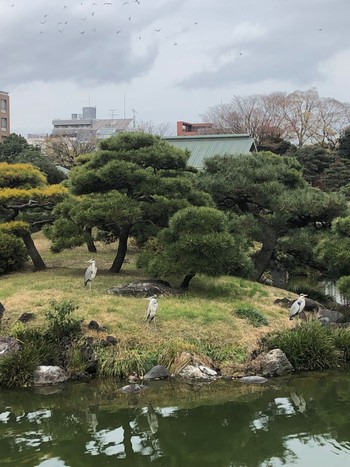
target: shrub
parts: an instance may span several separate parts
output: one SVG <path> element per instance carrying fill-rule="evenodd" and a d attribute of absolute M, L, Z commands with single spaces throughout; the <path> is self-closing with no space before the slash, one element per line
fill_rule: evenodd
<path fill-rule="evenodd" d="M 14 271 L 20 270 L 24 265 L 27 258 L 27 252 L 24 244 L 22 240 L 14 235 L 10 234 L 0 231 L 0 275 Z"/>
<path fill-rule="evenodd" d="M 73 301 L 64 299 L 59 302 L 55 300 L 50 300 L 50 309 L 46 311 L 45 315 L 48 322 L 48 327 L 47 332 L 50 337 L 59 339 L 65 336 L 73 337 L 77 337 L 81 335 L 81 321 L 71 316 L 74 311 L 78 308 L 76 304 Z"/>
<path fill-rule="evenodd" d="M 316 370 L 335 367 L 341 362 L 342 352 L 336 347 L 333 335 L 332 330 L 323 326 L 317 321 L 307 322 L 301 324 L 295 328 L 272 334 L 265 339 L 264 346 L 267 350 L 278 348 L 284 352 L 291 363 L 296 370 Z"/>
<path fill-rule="evenodd" d="M 235 314 L 240 318 L 246 319 L 249 323 L 255 327 L 267 326 L 269 324 L 267 319 L 261 314 L 261 312 L 254 308 L 249 306 L 245 306 L 247 307 L 242 307 L 235 310 Z"/>

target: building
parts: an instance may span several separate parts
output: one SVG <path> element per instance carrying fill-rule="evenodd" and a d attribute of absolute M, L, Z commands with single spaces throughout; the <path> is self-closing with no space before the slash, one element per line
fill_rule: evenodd
<path fill-rule="evenodd" d="M 178 121 L 177 124 L 177 136 L 194 136 L 196 135 L 212 133 L 213 124 L 211 123 L 191 123 L 182 121 Z"/>
<path fill-rule="evenodd" d="M 222 134 L 218 135 L 207 135 L 187 136 L 167 137 L 163 139 L 178 148 L 189 151 L 191 155 L 189 159 L 188 164 L 200 170 L 204 168 L 204 163 L 205 159 L 218 155 L 222 156 L 227 155 L 235 155 L 248 154 L 257 150 L 253 138 L 247 134 Z"/>
<path fill-rule="evenodd" d="M 26 139 L 28 143 L 29 144 L 38 147 L 42 147 L 49 136 L 47 133 L 36 133 L 34 134 L 28 134 Z"/>
<path fill-rule="evenodd" d="M 3 138 L 9 136 L 10 134 L 10 103 L 9 94 L 6 92 L 0 91 L 0 142 L 1 142 Z"/>
<path fill-rule="evenodd" d="M 53 126 L 52 135 L 54 137 L 60 136 L 77 138 L 81 140 L 88 140 L 94 137 L 101 139 L 107 138 L 122 131 L 129 131 L 131 128 L 133 120 L 132 118 L 124 119 L 96 119 L 96 107 L 84 107 L 82 110 L 83 114 L 72 114 L 70 119 L 56 119 L 52 121 Z"/>

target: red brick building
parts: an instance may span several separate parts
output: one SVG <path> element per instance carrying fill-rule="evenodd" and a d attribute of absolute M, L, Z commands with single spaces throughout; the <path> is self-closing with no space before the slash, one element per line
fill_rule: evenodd
<path fill-rule="evenodd" d="M 211 133 L 211 129 L 213 128 L 213 124 L 211 123 L 191 123 L 182 121 L 178 121 L 177 124 L 177 136 L 194 136 L 198 135 Z"/>

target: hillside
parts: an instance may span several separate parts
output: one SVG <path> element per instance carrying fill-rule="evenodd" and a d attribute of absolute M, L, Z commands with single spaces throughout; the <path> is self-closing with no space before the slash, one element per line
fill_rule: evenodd
<path fill-rule="evenodd" d="M 288 310 L 274 304 L 275 299 L 284 297 L 293 298 L 296 294 L 235 277 L 210 278 L 203 276 L 195 277 L 191 282 L 189 291 L 180 297 L 159 297 L 159 307 L 157 317 L 157 331 L 145 324 L 145 314 L 148 301 L 144 298 L 113 296 L 106 293 L 106 289 L 113 286 L 120 286 L 136 280 L 147 278 L 135 265 L 137 249 L 131 245 L 122 272 L 116 275 L 107 272 L 115 253 L 115 245 L 97 244 L 98 253 L 94 255 L 99 270 L 91 291 L 83 286 L 83 275 L 91 255 L 83 246 L 57 254 L 50 253 L 50 242 L 40 233 L 34 237 L 36 245 L 48 267 L 47 271 L 33 273 L 30 263 L 25 271 L 0 277 L 0 300 L 5 307 L 6 326 L 12 326 L 23 312 L 34 312 L 35 318 L 29 326 L 43 325 L 50 300 L 72 299 L 78 307 L 75 315 L 83 320 L 85 327 L 92 319 L 108 329 L 106 334 L 114 335 L 119 341 L 121 347 L 128 348 L 146 349 L 156 355 L 173 354 L 182 350 L 186 350 L 205 353 L 218 361 L 242 361 L 256 345 L 259 337 L 273 330 L 289 328 L 293 325 L 288 318 Z M 253 308 L 269 321 L 267 326 L 255 327 L 246 320 L 235 316 L 235 310 Z M 173 286 L 178 286 L 180 279 L 167 278 Z M 86 331 L 96 337 L 97 333 Z"/>

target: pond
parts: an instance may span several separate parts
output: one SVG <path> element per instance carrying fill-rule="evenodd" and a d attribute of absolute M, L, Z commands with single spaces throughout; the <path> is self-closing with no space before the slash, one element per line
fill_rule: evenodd
<path fill-rule="evenodd" d="M 185 384 L 174 380 L 153 383 L 142 393 L 132 396 L 119 391 L 121 384 L 113 380 L 92 381 L 86 384 L 73 384 L 47 390 L 0 390 L 0 466 L 80 467 L 113 465 L 134 467 L 151 465 L 176 467 L 209 466 L 222 467 L 289 466 L 327 466 L 337 467 L 350 465 L 350 370 L 342 371 L 298 374 L 287 378 L 276 378 L 263 385 L 249 385 L 236 381 L 220 381 L 202 384 Z"/>

